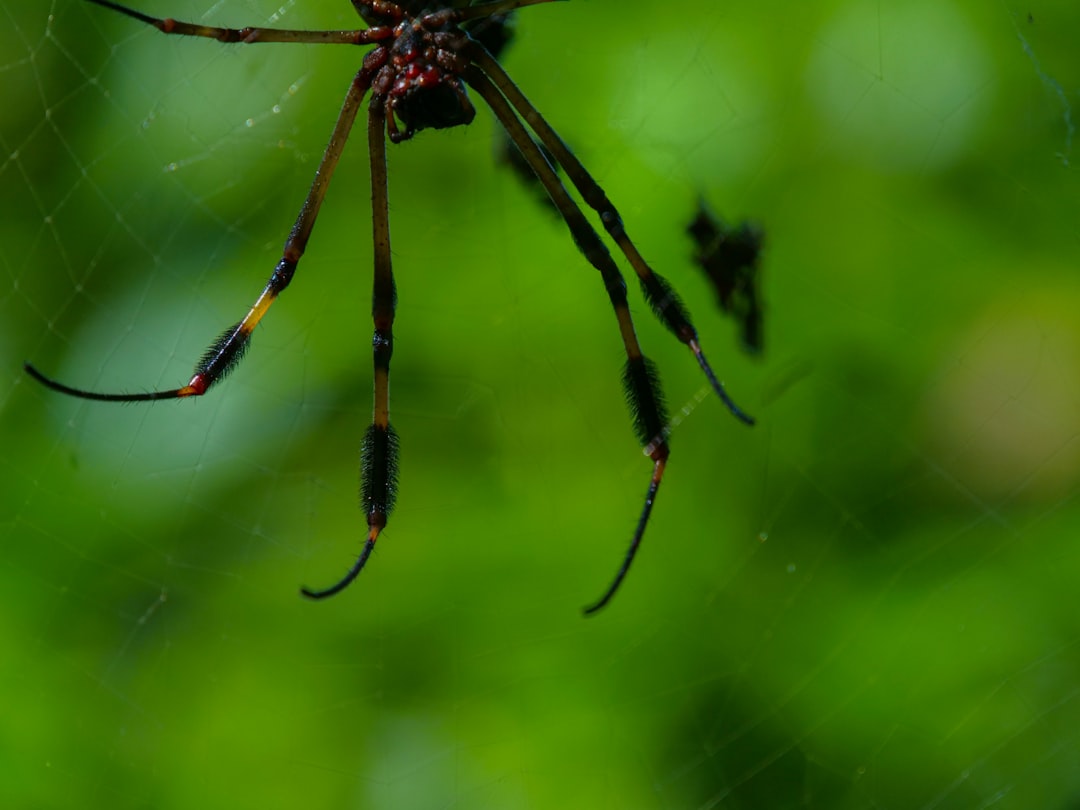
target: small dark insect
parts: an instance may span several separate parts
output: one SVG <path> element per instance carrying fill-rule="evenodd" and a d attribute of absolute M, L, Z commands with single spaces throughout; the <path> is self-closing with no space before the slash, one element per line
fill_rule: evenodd
<path fill-rule="evenodd" d="M 733 228 L 729 226 L 707 208 L 703 201 L 699 201 L 698 213 L 687 229 L 697 247 L 693 259 L 704 271 L 715 289 L 719 304 L 724 312 L 734 317 L 741 329 L 741 345 L 749 354 L 759 354 L 763 347 L 763 316 L 760 289 L 760 275 L 759 262 L 765 236 L 758 226 L 744 222 Z"/>
<path fill-rule="evenodd" d="M 659 320 L 690 350 L 718 396 L 738 419 L 750 425 L 754 421 L 733 403 L 706 360 L 688 314 L 669 284 L 650 268 L 626 234 L 619 213 L 584 167 L 508 76 L 489 51 L 506 46 L 505 14 L 553 0 L 497 0 L 476 4 L 452 3 L 440 7 L 427 0 L 350 0 L 368 27 L 360 30 L 305 31 L 252 27 L 238 29 L 214 27 L 151 16 L 108 0 L 88 0 L 170 34 L 208 38 L 227 43 L 299 43 L 373 46 L 353 79 L 311 187 L 267 285 L 242 320 L 225 330 L 201 357 L 189 382 L 180 388 L 139 394 L 101 393 L 71 387 L 45 376 L 27 362 L 25 369 L 35 380 L 60 393 L 96 401 L 137 402 L 202 396 L 237 365 L 247 349 L 252 331 L 291 281 L 308 242 L 328 186 L 365 96 L 370 92 L 367 122 L 372 198 L 374 261 L 373 317 L 374 415 L 361 446 L 361 503 L 367 519 L 367 540 L 357 560 L 339 582 L 322 590 L 301 589 L 304 595 L 316 600 L 336 594 L 349 585 L 363 569 L 392 510 L 396 494 L 398 438 L 389 420 L 389 374 L 397 298 L 391 262 L 385 140 L 399 144 L 425 129 L 441 129 L 470 124 L 476 114 L 465 86 L 483 98 L 567 225 L 574 242 L 598 273 L 612 305 L 627 359 L 622 377 L 636 432 L 654 466 L 645 502 L 623 564 L 605 594 L 585 611 L 595 613 L 611 599 L 627 573 L 641 542 L 669 456 L 665 427 L 667 421 L 656 368 L 639 347 L 627 300 L 626 284 L 607 248 L 564 186 L 553 166 L 558 165 L 598 217 L 637 275 L 646 300 Z"/>

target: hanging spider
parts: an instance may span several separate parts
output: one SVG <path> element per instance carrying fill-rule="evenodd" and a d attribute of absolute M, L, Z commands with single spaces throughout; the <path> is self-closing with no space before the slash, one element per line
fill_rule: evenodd
<path fill-rule="evenodd" d="M 758 225 L 747 222 L 740 223 L 736 226 L 729 225 L 711 211 L 703 200 L 699 200 L 697 215 L 687 229 L 697 248 L 694 254 L 694 261 L 704 272 L 715 290 L 720 308 L 736 320 L 741 331 L 740 340 L 743 350 L 752 355 L 759 355 L 763 348 L 763 309 L 760 290 L 760 258 L 765 236 Z"/>
<path fill-rule="evenodd" d="M 706 360 L 686 310 L 668 283 L 653 272 L 626 234 L 619 213 L 588 172 L 468 27 L 480 21 L 553 0 L 496 0 L 470 5 L 459 2 L 437 7 L 429 0 L 350 0 L 368 27 L 364 29 L 311 31 L 251 27 L 232 29 L 154 17 L 108 0 L 88 0 L 170 34 L 214 39 L 226 43 L 295 43 L 371 45 L 353 79 L 311 187 L 267 285 L 242 320 L 225 330 L 201 357 L 188 383 L 177 389 L 136 394 L 100 393 L 74 388 L 48 377 L 27 362 L 25 371 L 48 388 L 70 396 L 99 401 L 138 402 L 202 396 L 238 364 L 249 345 L 251 333 L 293 277 L 308 242 L 328 186 L 364 97 L 370 93 L 367 122 L 372 198 L 374 257 L 373 319 L 374 391 L 373 421 L 363 438 L 361 456 L 361 502 L 368 524 L 367 539 L 355 563 L 337 583 L 323 590 L 300 589 L 312 600 L 333 596 L 348 586 L 363 569 L 392 510 L 396 492 L 398 438 L 389 420 L 389 377 L 396 299 L 389 234 L 386 144 L 406 141 L 422 130 L 468 125 L 476 115 L 465 86 L 483 98 L 546 192 L 569 229 L 573 241 L 597 271 L 613 307 L 627 360 L 622 377 L 635 431 L 653 466 L 644 504 L 623 563 L 605 594 L 584 611 L 589 615 L 606 605 L 620 586 L 638 550 L 670 454 L 664 430 L 666 418 L 657 371 L 639 346 L 627 301 L 626 283 L 606 247 L 552 167 L 558 164 L 587 203 L 592 208 L 637 275 L 647 302 L 664 325 L 691 350 L 713 389 L 735 416 L 749 425 L 754 421 L 733 403 Z"/>

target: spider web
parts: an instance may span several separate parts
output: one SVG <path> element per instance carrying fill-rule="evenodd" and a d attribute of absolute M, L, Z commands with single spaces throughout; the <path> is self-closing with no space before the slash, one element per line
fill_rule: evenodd
<path fill-rule="evenodd" d="M 360 548 L 355 450 L 370 415 L 370 211 L 362 126 L 353 136 L 294 284 L 271 311 L 241 369 L 203 400 L 121 407 L 66 399 L 32 385 L 22 361 L 82 388 L 136 391 L 178 385 L 212 337 L 243 314 L 275 264 L 357 61 L 352 48 L 240 47 L 168 38 L 85 2 L 0 0 L 0 201 L 0 473 L 3 807 L 273 807 L 1070 808 L 1080 804 L 1080 613 L 1076 607 L 1080 398 L 1080 227 L 1074 153 L 1080 10 L 1065 2 L 852 0 L 820 4 L 578 1 L 523 10 L 507 68 L 618 203 L 633 239 L 690 303 L 713 364 L 760 425 L 747 431 L 701 390 L 693 359 L 635 304 L 642 341 L 661 368 L 673 410 L 688 405 L 672 438 L 673 457 L 640 558 L 615 603 L 593 620 L 579 617 L 620 561 L 648 478 L 619 398 L 620 345 L 606 296 L 557 221 L 493 162 L 491 118 L 389 149 L 394 257 L 400 296 L 391 406 L 404 448 L 399 506 L 369 568 L 345 595 L 314 605 L 295 589 L 333 582 Z M 700 194 L 728 218 L 753 217 L 765 226 L 766 353 L 761 363 L 744 358 L 690 257 L 685 231 Z M 348 2 L 141 0 L 140 10 L 216 25 L 354 26 Z"/>

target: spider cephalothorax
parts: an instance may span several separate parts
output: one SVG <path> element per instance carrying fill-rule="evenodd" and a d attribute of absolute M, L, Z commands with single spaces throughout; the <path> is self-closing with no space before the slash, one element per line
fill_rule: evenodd
<path fill-rule="evenodd" d="M 553 0 L 495 0 L 470 4 L 460 0 L 350 0 L 369 27 L 358 30 L 307 31 L 256 27 L 224 28 L 153 17 L 109 0 L 88 0 L 171 34 L 250 44 L 274 42 L 371 46 L 351 83 L 314 180 L 269 281 L 244 318 L 221 334 L 200 359 L 189 382 L 180 388 L 138 394 L 100 393 L 68 386 L 44 375 L 27 362 L 26 371 L 41 383 L 63 394 L 99 401 L 147 401 L 201 396 L 239 364 L 253 331 L 279 295 L 289 285 L 306 248 L 327 189 L 365 96 L 370 93 L 367 127 L 371 180 L 374 257 L 372 294 L 374 413 L 361 445 L 361 502 L 368 524 L 367 539 L 357 560 L 337 584 L 322 590 L 301 589 L 305 596 L 317 599 L 337 594 L 363 570 L 395 502 L 398 438 L 390 424 L 389 380 L 397 299 L 392 266 L 388 208 L 386 141 L 400 142 L 427 128 L 439 129 L 468 124 L 476 112 L 464 89 L 472 88 L 491 109 L 525 166 L 534 176 L 569 229 L 573 241 L 596 271 L 612 305 L 626 359 L 623 383 L 636 434 L 653 466 L 645 501 L 623 563 L 605 594 L 585 611 L 591 613 L 605 606 L 620 586 L 639 548 L 669 456 L 667 421 L 657 371 L 640 347 L 630 312 L 624 278 L 603 241 L 569 193 L 556 170 L 560 168 L 598 218 L 636 275 L 647 303 L 666 328 L 690 349 L 713 389 L 734 415 L 749 425 L 754 422 L 732 402 L 706 360 L 690 318 L 671 286 L 651 269 L 627 235 L 618 211 L 583 165 L 508 76 L 491 52 L 502 50 L 511 35 L 506 18 L 516 9 Z"/>
<path fill-rule="evenodd" d="M 469 64 L 460 54 L 467 46 L 468 36 L 446 19 L 445 11 L 412 16 L 407 14 L 394 28 L 394 39 L 386 50 L 386 64 L 382 66 L 372 83 L 373 93 L 387 96 L 389 107 L 387 118 L 390 140 L 396 143 L 411 138 L 415 132 L 428 128 L 440 129 L 470 124 L 475 115 L 475 110 L 468 97 L 461 77 Z M 394 121 L 394 115 L 406 126 L 405 132 L 399 131 Z"/>

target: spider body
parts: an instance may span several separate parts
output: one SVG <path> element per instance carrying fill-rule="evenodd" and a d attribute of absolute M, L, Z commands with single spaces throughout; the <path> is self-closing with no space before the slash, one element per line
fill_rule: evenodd
<path fill-rule="evenodd" d="M 373 92 L 387 95 L 389 107 L 387 115 L 391 141 L 396 143 L 409 139 L 417 132 L 427 128 L 440 129 L 470 124 L 475 116 L 475 110 L 467 95 L 461 77 L 467 65 L 458 55 L 466 41 L 466 36 L 441 18 L 445 16 L 437 13 L 404 18 L 394 29 L 394 40 L 388 48 L 387 60 L 373 81 Z M 406 126 L 404 133 L 396 129 L 394 115 Z"/>
<path fill-rule="evenodd" d="M 431 0 L 350 0 L 367 25 L 366 29 L 314 31 L 254 27 L 224 28 L 153 17 L 110 0 L 88 0 L 169 34 L 213 39 L 223 43 L 297 43 L 371 46 L 351 83 L 312 184 L 284 246 L 282 256 L 258 298 L 240 321 L 222 333 L 201 357 L 188 384 L 175 389 L 136 394 L 94 392 L 57 382 L 26 362 L 26 372 L 53 391 L 90 400 L 124 402 L 187 398 L 202 395 L 237 366 L 249 345 L 252 332 L 293 279 L 312 232 L 327 189 L 365 97 L 369 96 L 367 126 L 373 226 L 372 301 L 373 417 L 361 443 L 361 501 L 368 525 L 367 539 L 355 563 L 335 585 L 322 590 L 301 589 L 304 595 L 317 600 L 340 592 L 359 576 L 387 522 L 396 497 L 398 438 L 390 423 L 389 383 L 397 302 L 389 227 L 386 139 L 397 144 L 424 129 L 440 129 L 470 124 L 476 112 L 465 91 L 470 87 L 490 108 L 521 159 L 517 165 L 531 172 L 568 228 L 572 240 L 596 272 L 612 306 L 626 360 L 622 378 L 635 432 L 653 466 L 644 504 L 623 563 L 605 594 L 585 611 L 590 614 L 605 606 L 621 585 L 642 540 L 670 454 L 659 373 L 640 347 L 629 308 L 626 281 L 603 241 L 568 191 L 556 169 L 561 170 L 594 213 L 638 278 L 645 299 L 659 320 L 690 350 L 717 395 L 737 418 L 750 425 L 754 421 L 732 402 L 707 361 L 688 313 L 670 285 L 649 266 L 627 235 L 618 211 L 583 165 L 509 77 L 488 48 L 502 50 L 511 36 L 507 18 L 517 9 L 554 0 L 494 0 L 470 4 L 458 1 L 438 6 Z"/>

